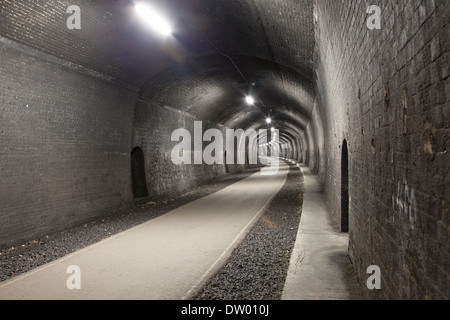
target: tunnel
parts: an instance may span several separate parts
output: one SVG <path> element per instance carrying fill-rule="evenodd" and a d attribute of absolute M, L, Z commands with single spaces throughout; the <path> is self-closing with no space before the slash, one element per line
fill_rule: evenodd
<path fill-rule="evenodd" d="M 449 296 L 449 227 L 450 179 L 449 175 L 450 97 L 449 67 L 450 9 L 446 0 L 395 1 L 307 0 L 0 0 L 0 300 L 48 299 L 293 300 L 447 300 Z"/>

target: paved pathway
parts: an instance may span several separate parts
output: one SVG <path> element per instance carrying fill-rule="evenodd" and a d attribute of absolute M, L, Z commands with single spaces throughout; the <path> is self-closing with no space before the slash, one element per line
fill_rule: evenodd
<path fill-rule="evenodd" d="M 292 255 L 282 299 L 287 300 L 345 300 L 360 299 L 359 289 L 353 267 L 348 257 L 348 234 L 337 232 L 337 227 L 333 224 L 318 180 L 306 166 L 298 165 L 303 170 L 305 191 L 301 220 L 294 249 Z"/>
<path fill-rule="evenodd" d="M 286 164 L 281 164 L 278 172 L 273 175 L 263 175 L 257 173 L 216 193 L 188 204 L 157 218 L 24 274 L 11 279 L 0 284 L 0 299 L 124 299 L 177 300 L 188 298 L 220 267 L 264 211 L 270 201 L 278 192 L 284 184 L 289 169 Z M 66 272 L 70 266 L 80 267 L 80 279 L 81 289 L 68 290 L 67 281 L 71 275 Z"/>

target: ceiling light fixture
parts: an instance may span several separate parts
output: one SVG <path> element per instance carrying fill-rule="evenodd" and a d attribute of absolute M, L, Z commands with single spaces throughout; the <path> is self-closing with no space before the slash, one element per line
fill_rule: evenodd
<path fill-rule="evenodd" d="M 168 21 L 152 8 L 147 5 L 139 3 L 135 5 L 136 11 L 141 18 L 151 27 L 163 35 L 168 36 L 172 34 L 172 29 Z"/>
<path fill-rule="evenodd" d="M 269 116 L 266 120 L 266 121 L 269 125 L 272 121 L 270 117 Z"/>
<path fill-rule="evenodd" d="M 246 99 L 247 104 L 252 105 L 256 102 L 255 101 L 253 97 L 249 96 L 247 96 Z"/>

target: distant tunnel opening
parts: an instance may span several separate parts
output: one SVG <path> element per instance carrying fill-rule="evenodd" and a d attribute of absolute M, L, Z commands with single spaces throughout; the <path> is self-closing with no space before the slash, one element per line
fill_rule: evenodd
<path fill-rule="evenodd" d="M 144 154 L 141 148 L 135 147 L 131 153 L 131 168 L 132 176 L 133 194 L 134 198 L 141 198 L 148 197 L 148 192 L 146 179 L 145 172 L 145 165 Z"/>
<path fill-rule="evenodd" d="M 348 158 L 348 149 L 347 142 L 345 139 L 342 146 L 341 170 L 341 232 L 349 232 L 349 181 Z"/>

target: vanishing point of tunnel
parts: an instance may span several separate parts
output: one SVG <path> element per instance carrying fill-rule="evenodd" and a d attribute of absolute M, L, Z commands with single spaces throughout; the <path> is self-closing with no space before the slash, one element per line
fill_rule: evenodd
<path fill-rule="evenodd" d="M 449 227 L 450 194 L 449 159 L 450 127 L 450 6 L 447 0 L 63 0 L 0 0 L 0 300 L 31 299 L 144 299 L 148 300 L 213 299 L 305 300 L 309 299 L 422 300 L 448 300 L 450 284 Z"/>

